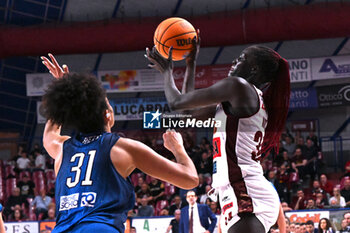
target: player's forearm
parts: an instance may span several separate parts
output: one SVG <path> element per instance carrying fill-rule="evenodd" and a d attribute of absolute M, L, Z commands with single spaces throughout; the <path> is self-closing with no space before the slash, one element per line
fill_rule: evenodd
<path fill-rule="evenodd" d="M 198 182 L 199 178 L 198 179 L 197 171 L 191 159 L 187 154 L 187 153 L 184 148 L 182 148 L 173 153 L 179 166 L 179 170 L 180 168 L 183 172 L 183 173 L 187 174 L 187 179 L 184 180 L 186 183 L 187 181 L 190 186 L 194 186 L 194 187 L 198 186 Z"/>
<path fill-rule="evenodd" d="M 194 90 L 195 82 L 195 71 L 196 63 L 195 61 L 187 64 L 184 78 L 184 82 L 182 88 L 182 94 L 184 94 L 193 90 Z"/>
<path fill-rule="evenodd" d="M 165 72 L 164 74 L 163 72 L 164 80 L 164 89 L 166 98 L 169 105 L 172 110 L 174 110 L 177 108 L 176 104 L 179 98 L 181 98 L 181 94 L 177 88 L 175 84 L 175 83 L 172 72 Z"/>

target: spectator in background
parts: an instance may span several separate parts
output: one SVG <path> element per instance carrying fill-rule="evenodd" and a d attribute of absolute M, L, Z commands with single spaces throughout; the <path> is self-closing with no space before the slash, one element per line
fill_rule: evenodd
<path fill-rule="evenodd" d="M 31 162 L 27 156 L 27 152 L 26 151 L 22 151 L 21 155 L 17 160 L 16 162 L 17 166 L 18 172 L 25 170 L 28 170 L 30 168 L 31 164 Z"/>
<path fill-rule="evenodd" d="M 165 196 L 164 191 L 164 183 L 159 180 L 153 177 L 151 177 L 151 183 L 149 185 L 153 203 L 155 204 L 160 200 L 164 200 Z"/>
<path fill-rule="evenodd" d="M 314 224 L 315 223 L 311 220 L 308 220 L 306 223 L 306 227 L 307 233 L 318 233 L 318 229 L 315 229 Z"/>
<path fill-rule="evenodd" d="M 283 144 L 283 148 L 287 151 L 289 156 L 291 157 L 294 153 L 296 149 L 296 146 L 294 142 L 293 141 L 292 137 L 289 135 L 288 134 L 285 138 L 285 143 Z"/>
<path fill-rule="evenodd" d="M 40 149 L 36 149 L 35 151 L 34 149 L 35 163 L 35 168 L 36 170 L 40 170 L 44 171 L 46 167 L 46 161 L 45 157 L 40 151 Z"/>
<path fill-rule="evenodd" d="M 345 174 L 340 178 L 346 177 L 350 177 L 350 160 L 348 160 L 345 165 Z"/>
<path fill-rule="evenodd" d="M 306 205 L 307 201 L 306 201 L 304 193 L 302 189 L 299 189 L 297 192 L 297 200 L 294 206 L 294 210 L 302 210 L 306 208 Z"/>
<path fill-rule="evenodd" d="M 200 197 L 201 195 L 205 194 L 206 186 L 207 185 L 204 179 L 203 174 L 198 174 L 199 180 L 199 184 L 196 188 L 196 195 Z"/>
<path fill-rule="evenodd" d="M 344 197 L 346 204 L 347 207 L 350 207 L 350 178 L 346 178 L 344 181 L 344 186 L 340 193 L 342 197 L 343 196 Z"/>
<path fill-rule="evenodd" d="M 316 199 L 315 204 L 318 209 L 323 209 L 324 207 L 329 205 L 328 201 L 325 194 L 320 193 L 316 193 Z"/>
<path fill-rule="evenodd" d="M 136 230 L 136 228 L 135 227 L 131 227 L 130 229 L 130 233 L 137 233 Z"/>
<path fill-rule="evenodd" d="M 270 181 L 273 186 L 276 187 L 277 180 L 276 177 L 276 172 L 273 170 L 269 170 L 271 171 L 268 171 L 267 177 L 266 177 L 268 181 Z"/>
<path fill-rule="evenodd" d="M 311 139 L 313 142 L 313 143 L 317 149 L 319 146 L 318 142 L 319 143 L 317 136 L 316 136 L 314 131 L 310 131 L 308 137 L 307 135 L 307 139 Z"/>
<path fill-rule="evenodd" d="M 166 231 L 166 233 L 169 233 L 171 229 L 172 233 L 179 233 L 179 226 L 181 214 L 181 210 L 179 209 L 177 209 L 174 214 L 174 216 L 175 218 L 171 220 L 171 221 Z"/>
<path fill-rule="evenodd" d="M 210 208 L 213 213 L 217 215 L 220 215 L 221 213 L 221 211 L 219 207 L 218 208 L 218 203 L 214 201 L 213 200 L 210 204 Z"/>
<path fill-rule="evenodd" d="M 40 195 L 36 196 L 31 204 L 34 208 L 35 213 L 37 218 L 38 218 L 39 214 L 42 213 L 43 213 L 43 217 L 41 218 L 46 218 L 47 216 L 48 208 L 50 204 L 52 201 L 51 197 L 47 196 L 46 193 L 45 189 L 44 188 L 40 190 Z"/>
<path fill-rule="evenodd" d="M 318 160 L 318 154 L 317 149 L 314 145 L 313 141 L 311 139 L 307 139 L 306 146 L 305 155 L 304 153 L 306 160 L 307 158 L 306 171 L 308 172 L 305 172 L 311 176 L 311 179 L 314 179 L 318 171 L 318 163 L 317 158 Z"/>
<path fill-rule="evenodd" d="M 321 174 L 320 179 L 320 185 L 321 189 L 322 189 L 327 193 L 330 195 L 334 194 L 333 193 L 333 185 L 332 183 L 328 181 L 327 176 L 325 174 Z"/>
<path fill-rule="evenodd" d="M 23 214 L 23 212 L 20 206 L 18 205 L 16 205 L 15 209 L 14 207 L 14 211 L 9 217 L 9 221 L 20 222 L 29 220 L 27 216 Z"/>
<path fill-rule="evenodd" d="M 209 198 L 208 193 L 212 188 L 210 185 L 206 185 L 205 189 L 205 193 L 204 194 L 200 196 L 200 204 L 205 204 L 206 200 Z"/>
<path fill-rule="evenodd" d="M 346 205 L 345 199 L 340 194 L 340 189 L 336 187 L 333 190 L 333 195 L 329 200 L 329 202 L 331 206 L 344 208 Z"/>
<path fill-rule="evenodd" d="M 148 199 L 145 197 L 144 196 L 141 200 L 141 206 L 139 206 L 137 214 L 138 217 L 149 217 L 154 215 L 154 210 L 153 206 L 148 204 Z"/>
<path fill-rule="evenodd" d="M 212 163 L 212 159 L 207 151 L 204 151 L 201 156 L 201 159 L 197 170 L 199 174 L 203 174 L 206 178 L 206 176 L 211 176 L 212 171 L 213 167 Z"/>
<path fill-rule="evenodd" d="M 319 226 L 318 227 L 319 233 L 335 233 L 334 229 L 333 229 L 330 220 L 326 218 L 322 218 L 319 222 Z"/>
<path fill-rule="evenodd" d="M 174 215 L 175 212 L 178 208 L 179 210 L 183 207 L 182 205 L 182 201 L 179 195 L 176 195 L 173 200 L 174 200 L 174 202 L 169 208 L 169 215 Z"/>
<path fill-rule="evenodd" d="M 28 208 L 28 203 L 20 194 L 20 189 L 17 187 L 13 189 L 12 192 L 11 196 L 7 200 L 4 212 L 5 217 L 6 216 L 8 216 L 14 212 L 15 208 L 16 205 L 21 206 L 22 206 L 23 202 Z"/>
<path fill-rule="evenodd" d="M 349 232 L 347 228 L 348 224 L 347 226 L 347 220 L 345 219 L 344 218 L 341 222 L 341 228 L 339 232 L 340 233 L 349 233 L 350 231 Z"/>
<path fill-rule="evenodd" d="M 305 223 L 301 223 L 300 226 L 300 233 L 307 233 L 306 226 L 306 224 Z"/>
<path fill-rule="evenodd" d="M 347 229 L 350 233 L 350 212 L 348 212 L 344 214 L 344 218 L 347 222 Z"/>
<path fill-rule="evenodd" d="M 143 176 L 139 176 L 141 177 L 138 177 L 138 183 L 134 189 L 136 194 L 137 193 L 142 189 L 141 188 L 142 184 L 145 182 Z"/>
<path fill-rule="evenodd" d="M 291 233 L 295 233 L 296 231 L 295 232 L 296 228 L 296 224 L 293 222 L 292 221 L 289 225 L 289 228 Z"/>
<path fill-rule="evenodd" d="M 305 178 L 305 167 L 307 163 L 307 160 L 302 153 L 301 149 L 299 148 L 295 150 L 295 153 L 292 159 L 292 166 L 295 171 L 299 174 L 299 178 L 301 179 L 301 183 Z"/>
<path fill-rule="evenodd" d="M 296 149 L 299 148 L 301 149 L 303 154 L 305 154 L 307 148 L 306 147 L 305 142 L 303 137 L 299 137 L 297 141 L 296 148 Z"/>
<path fill-rule="evenodd" d="M 315 200 L 311 198 L 307 200 L 307 204 L 305 208 L 306 209 L 316 209 Z"/>
<path fill-rule="evenodd" d="M 33 181 L 29 179 L 30 178 L 26 175 L 24 175 L 22 180 L 20 180 L 17 184 L 17 186 L 20 190 L 20 195 L 25 199 L 29 197 L 29 198 L 33 198 L 34 196 L 34 191 L 35 185 Z"/>
<path fill-rule="evenodd" d="M 294 233 L 301 233 L 301 230 L 300 223 L 295 223 L 295 229 Z"/>
<path fill-rule="evenodd" d="M 313 187 L 311 191 L 314 198 L 315 196 L 316 198 L 316 194 L 319 193 L 323 193 L 321 194 L 326 195 L 325 191 L 322 189 L 321 190 L 320 183 L 318 180 L 314 180 L 313 183 Z"/>
<path fill-rule="evenodd" d="M 53 203 L 51 203 L 48 208 L 47 217 L 44 219 L 42 220 L 45 220 L 56 221 L 56 217 L 55 204 Z"/>
<path fill-rule="evenodd" d="M 288 203 L 286 202 L 281 202 L 281 204 L 283 212 L 290 211 L 294 210 L 293 209 L 289 207 Z"/>
<path fill-rule="evenodd" d="M 160 216 L 169 216 L 169 212 L 168 208 L 162 208 L 164 209 L 160 210 L 159 215 Z"/>
<path fill-rule="evenodd" d="M 145 197 L 149 203 L 152 199 L 152 197 L 150 192 L 149 187 L 147 183 L 144 183 L 141 185 L 141 189 L 136 193 L 136 198 L 137 196 L 136 200 L 138 204 L 141 204 L 141 199 Z"/>

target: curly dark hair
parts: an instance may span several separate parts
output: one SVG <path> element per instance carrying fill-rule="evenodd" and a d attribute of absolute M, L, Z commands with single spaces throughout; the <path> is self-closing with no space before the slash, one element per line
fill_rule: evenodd
<path fill-rule="evenodd" d="M 106 95 L 105 91 L 96 77 L 90 74 L 70 73 L 59 79 L 54 80 L 49 86 L 43 97 L 44 116 L 55 124 L 62 125 L 75 129 L 82 133 L 90 133 L 102 131 L 104 130 L 104 112 L 108 107 L 105 99 Z"/>

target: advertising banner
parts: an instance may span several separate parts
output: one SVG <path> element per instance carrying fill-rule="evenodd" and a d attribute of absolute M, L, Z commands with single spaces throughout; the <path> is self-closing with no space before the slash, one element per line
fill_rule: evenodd
<path fill-rule="evenodd" d="M 37 109 L 36 107 L 37 113 L 37 123 L 40 124 L 45 124 L 46 122 L 46 118 L 44 117 L 42 103 L 41 101 L 37 101 Z"/>
<path fill-rule="evenodd" d="M 329 211 L 299 211 L 297 212 L 286 212 L 285 215 L 289 218 L 290 222 L 299 223 L 305 223 L 310 220 L 314 222 L 316 228 L 317 226 L 318 228 L 318 224 L 321 218 L 328 218 L 329 220 L 330 213 L 329 215 Z"/>
<path fill-rule="evenodd" d="M 97 75 L 99 79 L 102 83 L 107 92 L 111 93 L 122 92 L 138 92 L 159 91 L 163 91 L 164 81 L 162 76 L 157 70 L 149 69 L 141 69 L 137 70 L 108 71 L 98 71 Z M 230 68 L 230 65 L 217 65 L 213 66 L 198 66 L 196 69 L 195 88 L 204 88 L 210 86 L 220 80 L 226 77 Z M 176 85 L 180 90 L 182 87 L 183 81 L 185 73 L 185 67 L 175 67 L 173 73 Z"/>
<path fill-rule="evenodd" d="M 350 105 L 350 85 L 342 84 L 344 85 L 325 86 L 321 87 L 317 87 L 317 89 L 318 103 L 319 107 L 323 107 L 342 106 L 346 106 Z"/>
<path fill-rule="evenodd" d="M 312 80 L 311 73 L 311 63 L 309 58 L 304 58 L 302 59 L 290 59 L 288 60 L 290 72 L 291 83 L 303 82 L 307 82 Z"/>
<path fill-rule="evenodd" d="M 56 224 L 56 222 L 54 221 L 41 221 L 40 224 L 40 233 L 51 233 L 51 232 L 54 228 Z"/>
<path fill-rule="evenodd" d="M 30 233 L 39 233 L 38 228 L 39 230 L 39 226 L 38 222 L 8 222 L 4 224 L 5 226 L 6 233 L 17 233 L 21 232 Z"/>
<path fill-rule="evenodd" d="M 132 226 L 136 228 L 137 233 L 162 233 L 166 232 L 168 225 L 169 227 L 170 221 L 175 217 L 157 217 L 153 218 L 134 218 L 132 221 Z M 217 233 L 217 224 L 213 232 L 213 233 Z M 219 219 L 219 217 L 217 214 L 217 219 Z"/>
<path fill-rule="evenodd" d="M 335 79 L 336 78 L 349 78 L 350 76 L 350 56 L 333 56 L 331 57 L 314 58 L 310 61 L 312 61 L 312 79 L 315 80 Z"/>
<path fill-rule="evenodd" d="M 125 98 L 109 99 L 110 103 L 114 110 L 115 118 L 116 121 L 131 120 L 139 120 L 143 119 L 143 115 L 145 111 L 150 112 L 158 110 L 163 113 L 170 113 L 170 107 L 169 107 L 165 97 L 161 96 L 162 97 L 154 97 L 132 98 Z"/>
<path fill-rule="evenodd" d="M 316 89 L 314 88 L 299 88 L 297 89 L 292 89 L 291 91 L 290 100 L 290 104 L 289 109 L 292 110 L 296 109 L 300 109 L 317 108 L 318 106 Z"/>
<path fill-rule="evenodd" d="M 47 87 L 54 79 L 50 73 L 34 73 L 30 74 L 26 74 L 26 84 L 27 96 L 41 96 L 43 95 L 45 90 Z"/>

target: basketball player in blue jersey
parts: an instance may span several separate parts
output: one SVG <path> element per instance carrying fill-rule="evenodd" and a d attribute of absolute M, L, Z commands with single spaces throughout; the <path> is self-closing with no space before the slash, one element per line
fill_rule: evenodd
<path fill-rule="evenodd" d="M 193 39 L 193 51 L 186 59 L 186 69 L 182 93 L 176 87 L 173 75 L 172 48 L 169 49 L 169 58 L 164 58 L 153 48 L 152 50 L 146 49 L 146 58 L 151 62 L 150 67 L 159 71 L 164 76 L 164 89 L 169 106 L 175 111 L 185 111 L 194 115 L 209 118 L 215 117 L 215 121 L 220 121 L 222 125 L 214 128 L 213 139 L 213 179 L 212 186 L 222 208 L 220 224 L 222 232 L 237 233 L 266 233 L 276 223 L 281 209 L 277 192 L 270 184 L 263 175 L 263 171 L 260 161 L 264 153 L 268 153 L 272 149 L 278 152 L 279 139 L 285 124 L 289 106 L 290 86 L 289 68 L 287 61 L 272 49 L 262 46 L 251 46 L 243 50 L 238 58 L 234 60 L 227 77 L 209 87 L 197 90 L 194 89 L 194 83 L 196 60 L 199 49 L 199 40 Z"/>
<path fill-rule="evenodd" d="M 123 233 L 128 210 L 133 208 L 135 201 L 134 190 L 128 178 L 132 171 L 137 168 L 149 175 L 168 182 L 185 189 L 190 189 L 198 186 L 198 176 L 194 165 L 184 149 L 181 135 L 174 131 L 168 131 L 163 134 L 164 146 L 174 154 L 177 162 L 173 162 L 163 157 L 141 142 L 121 137 L 110 132 L 114 122 L 114 115 L 113 110 L 109 103 L 104 90 L 96 78 L 92 76 L 83 74 L 68 74 L 67 66 L 60 67 L 54 57 L 50 54 L 51 61 L 43 56 L 43 64 L 49 69 L 51 74 L 56 78 L 48 88 L 43 98 L 44 111 L 48 120 L 45 126 L 43 138 L 44 147 L 51 157 L 55 159 L 56 187 L 56 204 L 57 222 L 53 232 L 90 233 L 110 232 Z M 61 128 L 62 124 L 74 129 L 78 132 L 72 137 L 61 135 Z"/>

